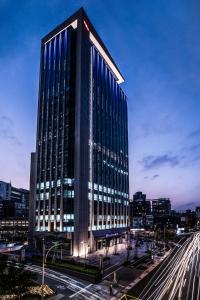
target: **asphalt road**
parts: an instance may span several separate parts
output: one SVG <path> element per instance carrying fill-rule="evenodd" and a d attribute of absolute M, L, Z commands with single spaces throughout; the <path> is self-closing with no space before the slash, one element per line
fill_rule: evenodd
<path fill-rule="evenodd" d="M 126 286 L 128 282 L 130 282 L 142 272 L 135 269 L 135 264 L 137 264 L 137 260 L 133 262 L 133 269 L 127 268 L 121 265 L 125 259 L 127 254 L 126 251 L 120 255 L 114 256 L 109 260 L 104 261 L 104 265 L 103 269 L 104 271 L 103 282 L 99 284 L 91 284 L 91 283 L 64 273 L 47 268 L 45 268 L 45 283 L 55 288 L 57 292 L 56 300 L 73 299 L 78 299 L 105 300 L 110 298 L 109 284 L 113 282 L 114 277 L 113 272 L 116 272 L 119 284 L 119 288 Z M 41 266 L 31 264 L 27 264 L 26 268 L 34 273 L 38 274 L 38 283 L 41 283 L 42 270 Z M 145 249 L 139 249 L 140 255 L 145 255 L 146 246 L 141 247 Z M 141 256 L 138 260 L 143 260 L 142 261 L 146 258 Z M 130 253 L 130 257 L 134 255 L 134 251 L 133 253 Z M 99 263 L 99 261 L 96 262 Z"/>
<path fill-rule="evenodd" d="M 52 270 L 48 268 L 45 268 L 45 283 L 57 289 L 57 294 L 59 295 L 58 299 L 93 299 L 91 300 L 98 299 L 105 300 L 110 298 L 109 284 L 113 282 L 114 277 L 113 272 L 116 272 L 119 284 L 119 288 L 126 286 L 128 282 L 130 282 L 141 273 L 134 267 L 137 262 L 135 261 L 133 262 L 133 269 L 127 268 L 122 266 L 122 263 L 125 259 L 127 254 L 126 251 L 120 255 L 115 256 L 111 256 L 111 259 L 104 261 L 104 267 L 103 282 L 99 284 L 91 284 L 91 283 L 66 274 L 59 271 Z M 41 281 L 42 268 L 37 265 L 27 265 L 27 269 L 38 274 L 38 283 L 42 282 Z M 145 249 L 138 249 L 139 256 L 144 255 L 146 256 L 145 252 L 146 246 L 141 247 Z M 142 261 L 146 258 L 145 257 L 141 257 L 137 260 Z M 133 251 L 130 253 L 130 257 L 135 255 Z M 97 262 L 99 265 L 99 258 Z"/>
<path fill-rule="evenodd" d="M 109 294 L 109 285 L 111 281 L 112 283 L 113 277 L 112 275 L 114 270 L 119 270 L 121 271 L 120 275 L 121 279 L 119 278 L 122 284 L 123 280 L 127 281 L 127 276 L 129 275 L 128 281 L 132 281 L 137 270 L 132 270 L 119 265 L 119 263 L 114 264 L 116 265 L 111 265 L 107 262 L 104 267 L 104 279 L 102 283 L 98 284 L 91 284 L 91 283 L 63 273 L 45 267 L 45 283 L 57 289 L 58 299 L 79 299 L 104 300 L 109 299 L 110 295 Z M 41 283 L 42 270 L 41 266 L 35 265 L 26 265 L 26 268 L 31 271 L 38 274 L 38 283 Z M 138 261 L 142 261 L 146 258 L 141 257 Z M 125 269 L 128 269 L 128 271 L 121 272 Z M 137 264 L 137 260 L 134 264 Z"/>
<path fill-rule="evenodd" d="M 92 284 L 86 281 L 72 277 L 54 270 L 51 270 L 46 268 L 45 271 L 45 283 L 57 289 L 57 294 L 60 295 L 59 299 L 89 299 L 96 300 L 94 299 L 100 300 L 107 299 L 108 297 L 108 291 L 104 289 L 103 289 L 98 285 Z M 41 282 L 42 267 L 35 265 L 27 265 L 26 268 L 31 271 L 38 274 L 39 275 L 38 282 Z"/>
<path fill-rule="evenodd" d="M 143 300 L 200 300 L 200 233 L 195 233 L 186 239 L 183 239 L 181 244 L 177 246 L 167 258 L 162 263 L 135 286 L 127 293 L 129 294 Z"/>

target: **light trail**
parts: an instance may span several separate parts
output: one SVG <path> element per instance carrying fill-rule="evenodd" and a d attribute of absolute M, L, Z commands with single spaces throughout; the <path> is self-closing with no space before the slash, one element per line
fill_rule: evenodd
<path fill-rule="evenodd" d="M 177 249 L 177 246 L 175 249 L 175 254 L 169 257 L 172 257 L 168 263 L 164 267 L 162 264 L 140 295 L 139 298 L 143 300 L 199 300 L 200 292 L 200 232 L 195 233 L 189 238 Z"/>
<path fill-rule="evenodd" d="M 98 300 L 102 300 L 107 299 L 107 293 L 105 290 L 99 289 L 97 285 L 93 284 L 91 284 L 87 285 L 80 281 L 74 279 L 69 276 L 51 269 L 46 268 L 45 275 L 45 277 L 56 281 L 62 284 L 69 290 L 74 293 L 68 298 L 72 298 L 75 296 L 74 300 L 75 299 L 85 299 Z M 34 265 L 28 266 L 30 265 L 26 265 L 26 269 L 39 274 L 40 275 L 42 275 L 42 269 L 40 266 Z"/>

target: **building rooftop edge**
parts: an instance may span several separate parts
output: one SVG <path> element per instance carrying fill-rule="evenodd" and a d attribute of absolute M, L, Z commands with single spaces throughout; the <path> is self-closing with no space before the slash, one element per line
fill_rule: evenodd
<path fill-rule="evenodd" d="M 122 74 L 116 64 L 109 52 L 104 43 L 95 29 L 88 17 L 83 7 L 81 7 L 81 8 L 59 25 L 55 27 L 55 28 L 42 38 L 42 45 L 46 43 L 52 38 L 59 32 L 63 30 L 67 27 L 69 26 L 78 19 L 83 19 L 87 24 L 89 28 L 89 32 L 91 32 L 94 37 L 98 42 L 100 46 L 106 54 L 113 65 L 113 69 L 117 71 L 114 72 L 116 76 L 118 84 L 124 82 L 124 78 Z M 116 74 L 117 72 L 118 76 Z"/>

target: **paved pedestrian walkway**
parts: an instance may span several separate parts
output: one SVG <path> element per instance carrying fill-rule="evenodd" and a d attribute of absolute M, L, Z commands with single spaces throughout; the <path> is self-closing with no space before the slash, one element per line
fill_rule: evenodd
<path fill-rule="evenodd" d="M 88 253 L 86 256 L 86 263 L 98 266 L 100 265 L 100 256 L 103 255 L 104 259 L 104 263 L 105 265 L 109 264 L 110 265 L 121 264 L 127 260 L 127 256 L 128 254 L 129 256 L 129 259 L 131 259 L 135 256 L 141 257 L 141 256 L 145 254 L 145 252 L 147 249 L 146 243 L 145 243 L 140 247 L 135 247 L 136 240 L 131 240 L 130 244 L 129 244 L 132 248 L 132 250 L 129 250 L 129 255 L 127 249 L 127 244 L 126 242 L 119 244 L 117 244 L 117 247 L 114 245 L 108 248 L 107 257 L 109 257 L 109 260 L 105 261 L 106 254 L 106 250 L 102 249 L 92 253 Z M 83 254 L 80 258 L 74 258 L 78 261 L 83 262 L 85 261 L 85 257 Z"/>

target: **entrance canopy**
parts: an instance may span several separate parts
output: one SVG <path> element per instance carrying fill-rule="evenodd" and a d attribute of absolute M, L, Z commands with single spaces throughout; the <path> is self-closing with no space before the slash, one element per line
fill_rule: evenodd
<path fill-rule="evenodd" d="M 93 235 L 95 240 L 99 239 L 103 239 L 110 238 L 117 236 L 120 236 L 127 231 L 127 230 L 126 226 L 125 228 L 115 228 L 103 230 L 98 230 L 92 231 Z"/>

